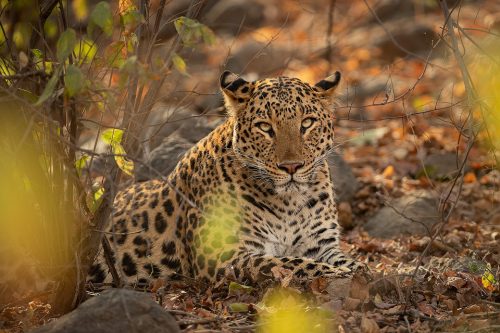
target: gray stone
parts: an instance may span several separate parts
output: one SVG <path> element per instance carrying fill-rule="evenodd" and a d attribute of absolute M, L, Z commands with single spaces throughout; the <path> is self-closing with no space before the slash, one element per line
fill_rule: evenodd
<path fill-rule="evenodd" d="M 136 165 L 135 172 L 135 177 L 137 181 L 145 181 L 150 179 L 154 179 L 169 175 L 173 170 L 186 151 L 212 131 L 220 121 L 213 121 L 209 122 L 205 117 L 196 117 L 191 116 L 183 117 L 182 112 L 170 121 L 164 122 L 164 127 L 156 127 L 156 131 L 150 130 L 146 134 L 146 138 L 149 134 L 149 139 L 145 138 L 148 143 L 145 150 L 144 163 Z M 161 116 L 157 116 L 155 126 L 160 126 L 161 121 L 165 121 Z M 164 139 L 159 141 L 160 136 Z"/>
<path fill-rule="evenodd" d="M 427 235 L 427 228 L 431 228 L 434 224 L 440 221 L 438 209 L 438 202 L 435 195 L 427 191 L 420 190 L 392 201 L 385 207 L 384 207 L 364 225 L 364 228 L 371 236 L 376 237 L 389 239 L 404 235 Z"/>
<path fill-rule="evenodd" d="M 137 166 L 135 170 L 135 177 L 137 181 L 143 181 L 161 178 L 170 174 L 173 170 L 186 151 L 192 147 L 193 143 L 189 140 L 182 137 L 176 134 L 174 134 L 164 139 L 162 143 L 151 152 L 149 157 L 144 164 Z"/>
<path fill-rule="evenodd" d="M 424 164 L 425 172 L 422 168 L 418 173 L 418 176 L 427 176 L 433 179 L 450 179 L 454 177 L 458 174 L 460 164 L 462 160 L 461 156 L 457 157 L 456 153 L 437 153 L 428 155 L 424 160 Z M 465 171 L 468 171 L 468 165 L 465 166 Z"/>
<path fill-rule="evenodd" d="M 337 201 L 342 202 L 346 201 L 349 202 L 354 196 L 359 186 L 359 184 L 356 178 L 353 173 L 351 168 L 345 161 L 338 153 L 334 153 L 329 156 L 327 160 L 337 196 Z"/>
<path fill-rule="evenodd" d="M 75 310 L 46 325 L 33 330 L 32 333 L 95 333 L 128 332 L 169 333 L 180 332 L 179 326 L 173 317 L 164 309 L 152 300 L 150 294 L 122 289 L 112 289 L 90 299 L 83 303 Z"/>

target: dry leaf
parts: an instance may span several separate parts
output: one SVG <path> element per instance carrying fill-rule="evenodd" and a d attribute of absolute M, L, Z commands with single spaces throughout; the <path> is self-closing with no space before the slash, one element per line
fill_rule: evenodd
<path fill-rule="evenodd" d="M 459 277 L 455 277 L 451 276 L 452 277 L 448 277 L 447 280 L 446 285 L 449 286 L 456 287 L 454 288 L 459 289 L 463 287 L 466 283 L 466 282 L 463 278 Z"/>
<path fill-rule="evenodd" d="M 347 297 L 344 302 L 343 309 L 349 311 L 353 311 L 357 309 L 361 303 L 361 300 L 349 297 Z"/>
<path fill-rule="evenodd" d="M 434 309 L 428 304 L 424 302 L 420 303 L 419 302 L 418 307 L 419 311 L 430 317 L 434 316 Z"/>
<path fill-rule="evenodd" d="M 363 316 L 361 322 L 361 332 L 364 333 L 378 333 L 380 330 L 378 326 L 378 325 L 374 319 L 369 318 L 365 316 Z"/>
<path fill-rule="evenodd" d="M 271 269 L 274 278 L 279 281 L 282 287 L 287 288 L 290 283 L 293 277 L 293 273 L 291 270 L 283 268 L 283 267 L 276 266 Z"/>
<path fill-rule="evenodd" d="M 320 294 L 324 292 L 328 286 L 329 283 L 326 278 L 322 277 L 319 277 L 312 280 L 310 286 L 311 290 L 316 294 Z"/>

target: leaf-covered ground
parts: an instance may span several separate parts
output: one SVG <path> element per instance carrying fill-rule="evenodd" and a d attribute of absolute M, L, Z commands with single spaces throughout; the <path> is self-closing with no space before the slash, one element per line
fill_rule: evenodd
<path fill-rule="evenodd" d="M 180 55 L 187 65 L 171 76 L 165 87 L 165 109 L 175 107 L 193 114 L 207 114 L 206 120 L 219 119 L 220 96 L 216 95 L 217 77 L 222 66 L 252 78 L 284 74 L 315 82 L 331 71 L 341 70 L 344 82 L 337 112 L 338 123 L 336 133 L 339 149 L 357 180 L 351 196 L 340 204 L 340 220 L 346 230 L 342 248 L 368 265 L 372 276 L 357 275 L 352 281 L 330 281 L 320 278 L 306 285 L 295 284 L 286 271 L 274 271 L 274 280 L 254 286 L 245 286 L 222 280 L 216 286 L 189 281 L 156 284 L 150 291 L 152 297 L 174 315 L 184 332 L 421 332 L 440 331 L 463 332 L 500 332 L 500 190 L 500 173 L 493 147 L 481 114 L 467 107 L 467 93 L 444 26 L 446 22 L 439 4 L 416 1 L 293 1 L 275 0 L 235 5 L 236 11 L 224 1 L 198 19 L 214 29 L 217 40 L 214 46 L 185 51 Z M 498 68 L 498 54 L 489 54 L 483 40 L 492 37 L 486 31 L 500 26 L 499 5 L 492 1 L 462 2 L 452 17 L 457 21 L 462 53 L 476 85 L 489 77 L 475 77 L 476 66 L 490 56 Z M 53 319 L 47 293 L 24 296 L 0 309 L 0 332 L 23 332 Z M 478 124 L 473 135 L 469 127 L 471 119 Z M 329 17 L 330 3 L 334 4 L 333 16 Z M 412 213 L 415 206 L 420 214 Z"/>

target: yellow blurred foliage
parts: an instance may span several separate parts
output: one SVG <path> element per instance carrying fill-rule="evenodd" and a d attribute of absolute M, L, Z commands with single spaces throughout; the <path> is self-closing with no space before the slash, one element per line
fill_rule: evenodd
<path fill-rule="evenodd" d="M 0 109 L 0 253 L 1 266 L 8 265 L 16 274 L 0 274 L 0 289 L 4 291 L 14 286 L 17 292 L 36 292 L 39 285 L 46 279 L 52 281 L 67 268 L 73 259 L 73 238 L 79 211 L 74 209 L 74 203 L 67 192 L 71 179 L 62 166 L 64 163 L 61 159 L 56 147 L 47 145 L 45 134 L 39 124 L 31 121 L 18 105 L 4 101 Z M 38 276 L 28 276 L 38 271 Z M 0 292 L 0 299 L 7 296 Z M 20 291 L 23 287 L 30 289 Z"/>
<path fill-rule="evenodd" d="M 329 332 L 336 332 L 335 321 L 331 312 L 327 310 L 319 308 L 310 303 L 306 298 L 293 289 L 285 289 L 279 288 L 270 291 L 265 295 L 263 301 L 259 304 L 258 333 L 280 333 L 284 332 L 291 333 L 301 333 L 306 332 L 310 333 Z"/>
<path fill-rule="evenodd" d="M 482 50 L 477 50 L 473 55 L 470 67 L 472 79 L 478 95 L 478 105 L 475 110 L 474 116 L 483 120 L 484 126 L 480 138 L 492 146 L 491 148 L 498 152 L 500 145 L 500 75 L 500 43 L 492 39 L 485 39 L 479 44 Z"/>

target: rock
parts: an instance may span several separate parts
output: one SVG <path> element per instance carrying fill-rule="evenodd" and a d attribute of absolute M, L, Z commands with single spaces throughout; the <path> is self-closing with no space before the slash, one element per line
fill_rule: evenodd
<path fill-rule="evenodd" d="M 135 179 L 140 182 L 155 179 L 162 178 L 162 176 L 168 176 L 173 170 L 186 151 L 192 147 L 193 143 L 186 139 L 175 134 L 174 134 L 166 138 L 165 138 L 161 145 L 156 148 L 151 152 L 149 157 L 144 164 L 137 165 L 135 171 Z"/>
<path fill-rule="evenodd" d="M 187 150 L 212 131 L 212 127 L 206 126 L 204 123 L 194 120 L 191 125 L 183 125 L 176 131 L 167 137 L 145 157 L 145 163 L 137 166 L 135 170 L 135 177 L 137 181 L 145 181 L 151 179 L 160 178 L 169 175 Z"/>
<path fill-rule="evenodd" d="M 294 50 L 281 47 L 272 43 L 261 42 L 253 40 L 249 40 L 241 45 L 227 61 L 225 68 L 235 73 L 272 73 L 280 69 L 284 69 L 291 58 L 299 58 L 301 53 L 300 50 Z M 250 79 L 247 74 L 245 78 Z"/>
<path fill-rule="evenodd" d="M 408 56 L 408 53 L 416 54 L 422 57 L 425 57 L 433 47 L 433 42 L 439 40 L 439 37 L 430 26 L 409 21 L 410 24 L 400 24 L 390 26 L 392 36 L 399 46 L 395 44 L 391 37 L 386 34 L 381 36 L 373 41 L 374 45 L 381 49 L 383 58 L 389 61 L 393 61 L 397 57 L 403 57 Z"/>
<path fill-rule="evenodd" d="M 180 332 L 179 326 L 173 317 L 164 309 L 150 298 L 150 294 L 122 289 L 112 289 L 90 299 L 83 303 L 75 310 L 46 325 L 33 330 L 32 333 L 64 333 L 62 332 L 81 333 L 142 332 L 155 333 L 153 332 L 169 333 Z"/>
<path fill-rule="evenodd" d="M 184 127 L 189 127 L 199 129 L 208 121 L 205 117 L 200 117 L 195 111 L 188 108 L 175 106 L 161 103 L 157 103 L 152 110 L 150 115 L 144 127 L 144 130 L 141 137 L 142 142 L 145 142 L 144 147 L 147 156 L 152 150 L 161 145 L 164 139 L 168 137 L 173 133 Z M 198 140 L 205 135 L 201 133 L 193 138 L 193 140 Z"/>
<path fill-rule="evenodd" d="M 351 205 L 347 201 L 343 201 L 339 203 L 338 208 L 338 221 L 341 226 L 345 229 L 349 229 L 353 227 L 353 217 Z"/>
<path fill-rule="evenodd" d="M 235 0 L 210 0 L 208 1 L 212 6 L 206 12 L 202 19 L 204 23 L 217 32 L 229 33 L 231 35 L 235 36 L 237 33 L 262 26 L 265 19 L 265 6 L 257 1 Z"/>
<path fill-rule="evenodd" d="M 378 2 L 375 8 L 373 9 L 375 13 L 382 22 L 385 22 L 393 18 L 410 17 L 415 14 L 415 5 L 413 2 L 405 0 L 383 0 Z M 373 16 L 369 22 L 372 24 L 378 24 L 376 19 Z"/>
<path fill-rule="evenodd" d="M 332 153 L 328 158 L 328 163 L 330 170 L 331 175 L 334 185 L 337 196 L 337 201 L 341 202 L 345 201 L 348 202 L 352 199 L 358 188 L 359 184 L 350 167 L 338 153 Z"/>
<path fill-rule="evenodd" d="M 457 157 L 456 153 L 437 153 L 428 155 L 424 160 L 424 164 L 425 170 L 421 170 L 416 174 L 419 176 L 428 176 L 433 179 L 451 179 L 457 174 L 459 170 L 459 166 L 461 162 L 462 157 Z M 467 164 L 465 169 L 466 173 L 469 169 Z"/>
<path fill-rule="evenodd" d="M 427 235 L 427 230 L 425 226 L 429 228 L 440 220 L 438 209 L 438 202 L 433 194 L 427 191 L 421 190 L 401 197 L 391 202 L 389 206 L 384 207 L 364 225 L 364 228 L 371 236 L 376 237 L 389 239 L 404 235 Z"/>
<path fill-rule="evenodd" d="M 416 22 L 407 18 L 400 18 L 384 22 L 384 29 L 379 25 L 370 26 L 370 30 L 365 27 L 361 27 L 353 31 L 350 35 L 350 43 L 351 47 L 367 47 L 366 40 L 371 40 L 370 46 L 379 50 L 374 52 L 378 58 L 387 62 L 391 62 L 399 57 L 414 56 L 416 55 L 425 59 L 431 50 L 433 57 L 440 56 L 444 48 L 440 47 L 433 49 L 433 43 L 440 39 L 433 29 L 433 22 L 429 19 L 423 19 Z"/>

